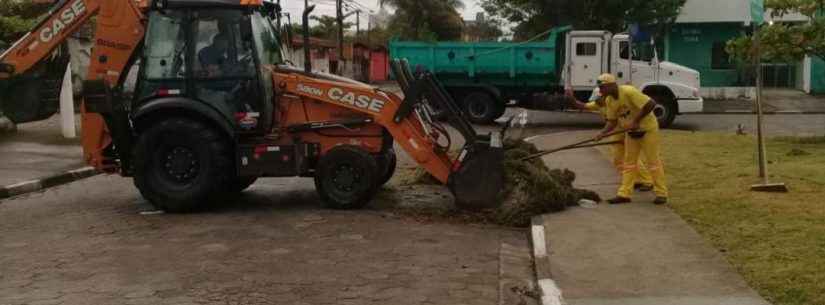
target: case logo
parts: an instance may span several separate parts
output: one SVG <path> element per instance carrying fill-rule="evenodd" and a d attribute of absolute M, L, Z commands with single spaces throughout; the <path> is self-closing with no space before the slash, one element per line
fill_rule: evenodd
<path fill-rule="evenodd" d="M 357 95 L 352 92 L 348 92 L 340 88 L 334 87 L 329 90 L 327 94 L 329 98 L 340 103 L 349 105 L 368 110 L 379 114 L 385 105 L 385 101 L 373 98 L 366 95 Z"/>
<path fill-rule="evenodd" d="M 76 0 L 58 15 L 58 17 L 51 21 L 51 24 L 47 25 L 39 34 L 40 41 L 43 43 L 47 43 L 55 37 L 59 36 L 64 30 L 72 25 L 86 10 L 85 2 L 82 0 Z"/>

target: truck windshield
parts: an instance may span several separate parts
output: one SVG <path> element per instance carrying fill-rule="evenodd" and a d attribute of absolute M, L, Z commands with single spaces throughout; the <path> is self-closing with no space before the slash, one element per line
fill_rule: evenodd
<path fill-rule="evenodd" d="M 274 65 L 281 64 L 283 61 L 279 42 L 274 30 L 269 21 L 258 13 L 252 14 L 252 28 L 258 55 L 260 58 L 260 63 L 264 65 Z"/>
<path fill-rule="evenodd" d="M 655 52 L 652 44 L 648 42 L 641 43 L 633 43 L 632 48 L 633 60 L 644 61 L 649 62 L 653 59 Z M 628 59 L 629 44 L 628 41 L 620 41 L 620 59 Z"/>

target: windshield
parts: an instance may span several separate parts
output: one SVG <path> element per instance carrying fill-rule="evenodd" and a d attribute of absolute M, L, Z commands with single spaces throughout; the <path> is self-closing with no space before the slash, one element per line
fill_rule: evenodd
<path fill-rule="evenodd" d="M 632 48 L 633 60 L 636 60 L 650 62 L 654 57 L 655 51 L 652 44 L 648 42 L 643 42 L 639 43 L 633 43 Z M 620 41 L 620 55 L 621 59 L 628 59 L 628 55 L 629 43 L 626 41 Z"/>
<path fill-rule="evenodd" d="M 259 13 L 252 14 L 252 28 L 258 55 L 260 58 L 260 63 L 264 65 L 275 65 L 283 63 L 283 61 L 279 41 L 271 24 L 266 18 L 262 17 Z"/>

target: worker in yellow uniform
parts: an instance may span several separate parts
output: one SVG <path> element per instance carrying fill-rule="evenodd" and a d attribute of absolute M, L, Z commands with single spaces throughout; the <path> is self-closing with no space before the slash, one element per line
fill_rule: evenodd
<path fill-rule="evenodd" d="M 606 122 L 607 106 L 604 98 L 597 86 L 593 91 L 587 103 L 582 102 L 576 99 L 571 90 L 567 91 L 567 96 L 573 99 L 573 105 L 578 109 L 595 112 L 599 113 Z M 624 168 L 625 148 L 625 133 L 610 136 L 608 139 L 609 142 L 619 142 L 610 146 L 613 163 L 621 176 Z M 646 192 L 653 190 L 653 183 L 649 172 L 641 159 L 639 159 L 638 176 L 638 180 L 634 181 L 634 188 L 639 191 Z"/>
<path fill-rule="evenodd" d="M 599 140 L 618 128 L 630 130 L 625 138 L 625 156 L 621 184 L 616 197 L 607 201 L 612 204 L 631 203 L 633 187 L 638 175 L 638 161 L 642 151 L 653 182 L 655 196 L 654 204 L 665 204 L 668 200 L 668 190 L 666 185 L 664 168 L 660 156 L 659 145 L 660 139 L 658 122 L 652 112 L 656 106 L 656 102 L 633 86 L 627 85 L 619 86 L 614 76 L 610 74 L 604 74 L 598 77 L 599 91 L 604 95 L 607 108 L 606 116 L 607 120 L 606 126 L 598 136 Z"/>

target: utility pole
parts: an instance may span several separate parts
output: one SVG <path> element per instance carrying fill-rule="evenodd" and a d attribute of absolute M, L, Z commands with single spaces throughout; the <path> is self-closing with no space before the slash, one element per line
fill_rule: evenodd
<path fill-rule="evenodd" d="M 339 56 L 337 74 L 339 75 L 343 75 L 344 67 L 344 51 L 343 47 L 344 45 L 343 22 L 344 18 L 343 13 L 343 0 L 336 0 L 336 7 L 338 26 L 338 54 Z"/>
<path fill-rule="evenodd" d="M 278 31 L 281 31 L 281 25 L 282 27 L 281 20 L 282 15 L 281 12 L 281 8 L 280 4 L 281 0 L 277 0 L 276 6 L 277 6 L 276 14 L 276 18 L 277 26 Z"/>
<path fill-rule="evenodd" d="M 308 0 L 305 0 L 305 9 L 302 17 L 303 27 L 302 31 L 303 41 L 304 60 L 304 64 L 305 72 L 310 73 L 312 70 L 310 46 L 310 42 L 308 30 L 309 26 L 309 15 L 314 7 L 310 8 L 308 4 Z"/>
<path fill-rule="evenodd" d="M 355 38 L 356 42 L 360 36 L 360 10 L 356 10 L 356 40 Z"/>

